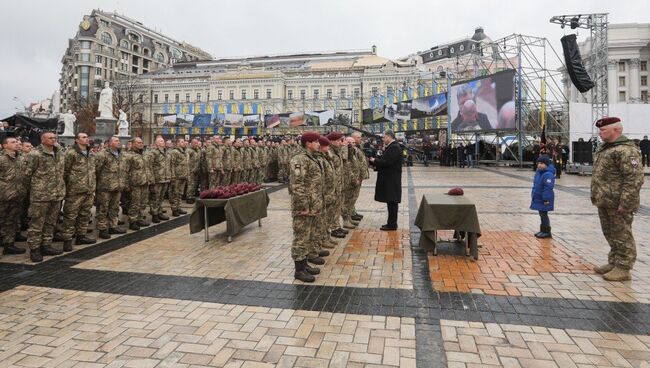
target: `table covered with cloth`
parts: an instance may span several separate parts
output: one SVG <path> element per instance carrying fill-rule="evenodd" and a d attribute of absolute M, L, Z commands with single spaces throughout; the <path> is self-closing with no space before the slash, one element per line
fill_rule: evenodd
<path fill-rule="evenodd" d="M 454 230 L 458 232 L 465 232 L 467 236 L 466 247 L 466 255 L 471 255 L 475 260 L 478 259 L 478 248 L 477 239 L 481 233 L 478 217 L 475 204 L 470 200 L 463 196 L 454 196 L 443 194 L 425 194 L 422 198 L 415 221 L 415 225 L 421 230 L 421 235 L 419 245 L 426 249 L 432 249 L 436 254 L 437 230 Z"/>
<path fill-rule="evenodd" d="M 199 199 L 195 202 L 193 210 L 190 217 L 190 233 L 193 234 L 205 229 L 206 242 L 209 238 L 208 227 L 226 221 L 226 232 L 229 241 L 245 226 L 258 220 L 261 227 L 261 219 L 267 217 L 267 209 L 270 199 L 265 189 L 253 192 L 226 199 Z"/>

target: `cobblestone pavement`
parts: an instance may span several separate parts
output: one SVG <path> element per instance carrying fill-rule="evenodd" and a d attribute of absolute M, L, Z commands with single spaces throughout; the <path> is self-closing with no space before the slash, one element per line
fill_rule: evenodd
<path fill-rule="evenodd" d="M 448 169 L 435 166 L 405 169 L 398 231 L 387 233 L 378 229 L 385 221 L 385 205 L 373 201 L 375 175 L 365 182 L 356 207 L 364 221 L 334 248 L 314 285 L 295 283 L 289 252 L 292 241 L 288 194 L 284 186 L 273 186 L 268 214 L 261 228 L 250 224 L 228 244 L 223 224 L 212 227 L 210 240 L 205 243 L 203 234 L 189 235 L 188 215 L 32 265 L 17 256 L 0 258 L 0 366 L 15 367 L 448 367 L 650 367 L 650 292 L 649 245 L 650 187 L 642 188 L 642 207 L 635 219 L 634 228 L 639 257 L 630 282 L 608 283 L 590 269 L 606 260 L 607 248 L 589 197 L 589 177 L 563 175 L 557 182 L 555 212 L 551 213 L 553 239 L 539 240 L 532 235 L 539 227 L 538 213 L 528 210 L 533 171 L 511 168 Z M 482 232 L 477 262 L 446 248 L 436 257 L 418 247 L 420 233 L 413 223 L 420 199 L 425 193 L 443 193 L 453 186 L 463 186 L 466 197 L 476 202 Z M 441 231 L 440 238 L 451 238 L 451 232 Z"/>

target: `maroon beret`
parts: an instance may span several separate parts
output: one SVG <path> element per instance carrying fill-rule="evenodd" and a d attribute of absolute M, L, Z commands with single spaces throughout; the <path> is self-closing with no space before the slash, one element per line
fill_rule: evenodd
<path fill-rule="evenodd" d="M 620 118 L 616 117 L 604 117 L 596 121 L 595 126 L 599 128 L 604 126 L 616 123 L 621 121 Z"/>
<path fill-rule="evenodd" d="M 313 142 L 319 140 L 320 134 L 316 132 L 313 132 L 309 131 L 303 133 L 300 139 L 303 145 L 308 142 Z"/>
<path fill-rule="evenodd" d="M 450 189 L 447 194 L 450 195 L 459 196 L 464 194 L 464 193 L 463 189 L 459 187 L 455 187 L 455 188 Z"/>
<path fill-rule="evenodd" d="M 332 132 L 328 134 L 327 137 L 330 141 L 334 141 L 339 140 L 343 137 L 343 134 L 339 132 Z"/>
<path fill-rule="evenodd" d="M 319 137 L 319 142 L 321 146 L 329 146 L 330 144 L 330 140 L 326 137 L 323 136 Z"/>

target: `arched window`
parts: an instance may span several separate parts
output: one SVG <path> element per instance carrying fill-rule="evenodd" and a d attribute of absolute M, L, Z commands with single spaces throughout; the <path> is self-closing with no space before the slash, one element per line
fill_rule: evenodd
<path fill-rule="evenodd" d="M 112 43 L 112 36 L 107 32 L 103 32 L 101 35 L 101 41 L 106 44 L 111 45 Z"/>
<path fill-rule="evenodd" d="M 120 41 L 120 47 L 127 49 L 129 49 L 129 44 L 127 40 L 124 39 Z"/>
<path fill-rule="evenodd" d="M 145 56 L 149 56 L 150 54 L 150 52 L 148 48 L 143 48 L 143 53 Z"/>
<path fill-rule="evenodd" d="M 161 63 L 164 63 L 165 59 L 163 54 L 160 52 L 156 52 L 155 57 L 156 60 Z"/>
<path fill-rule="evenodd" d="M 133 47 L 133 51 L 135 52 L 139 52 L 139 46 L 134 44 Z"/>

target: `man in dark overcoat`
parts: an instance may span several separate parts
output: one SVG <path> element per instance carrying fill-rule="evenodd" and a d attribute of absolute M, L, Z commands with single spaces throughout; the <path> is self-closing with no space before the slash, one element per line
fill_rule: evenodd
<path fill-rule="evenodd" d="M 371 158 L 370 161 L 377 171 L 377 179 L 374 199 L 379 202 L 387 203 L 388 213 L 388 219 L 387 224 L 381 226 L 381 230 L 388 231 L 397 230 L 398 205 L 401 201 L 401 180 L 403 160 L 402 151 L 399 144 L 395 140 L 395 135 L 391 130 L 386 130 L 382 138 L 384 149 L 383 154 L 377 158 Z"/>

